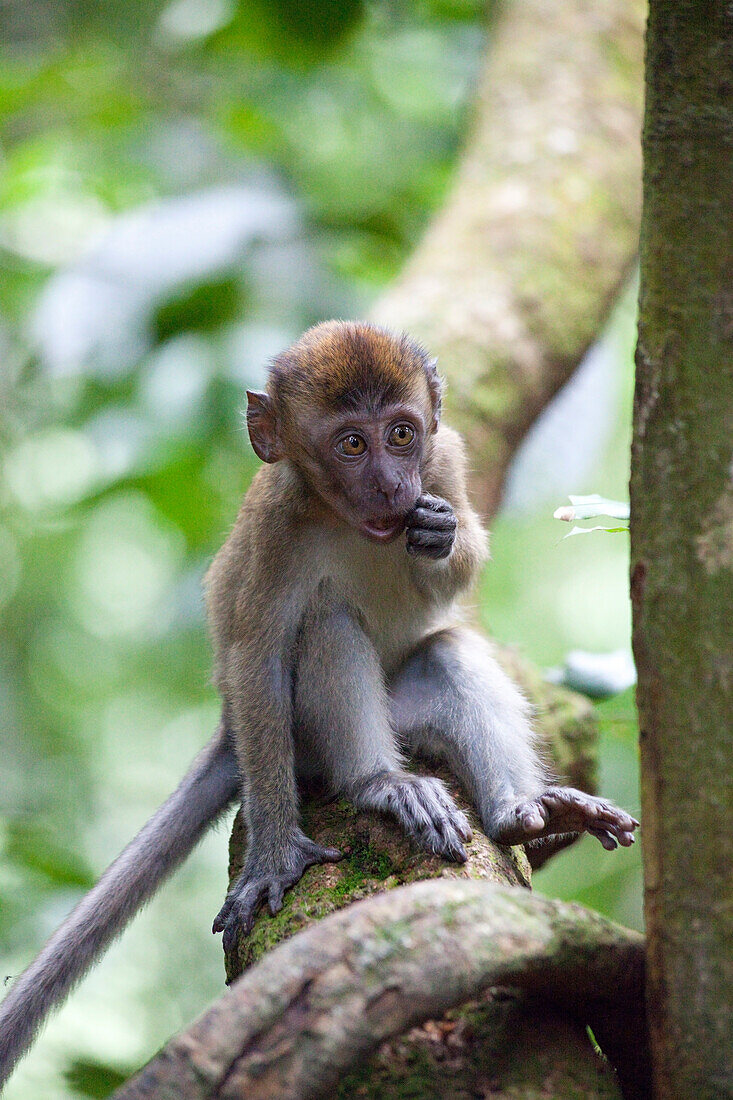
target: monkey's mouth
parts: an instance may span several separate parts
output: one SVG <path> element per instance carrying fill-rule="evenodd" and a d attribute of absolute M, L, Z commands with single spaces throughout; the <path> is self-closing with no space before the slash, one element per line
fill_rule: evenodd
<path fill-rule="evenodd" d="M 362 533 L 371 540 L 385 543 L 394 539 L 403 531 L 405 524 L 405 516 L 400 516 L 392 515 L 364 521 L 361 526 Z"/>

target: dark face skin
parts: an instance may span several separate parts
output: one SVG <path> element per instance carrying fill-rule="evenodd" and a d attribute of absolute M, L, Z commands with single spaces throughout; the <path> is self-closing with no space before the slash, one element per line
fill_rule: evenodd
<path fill-rule="evenodd" d="M 248 392 L 247 422 L 253 449 L 264 462 L 273 463 L 287 456 L 297 465 L 328 509 L 372 542 L 389 543 L 405 531 L 407 553 L 437 560 L 450 556 L 457 528 L 456 517 L 448 501 L 422 492 L 421 467 L 427 433 L 437 430 L 437 417 L 432 407 L 424 410 L 415 402 L 397 402 L 375 409 L 368 408 L 325 414 L 313 407 L 284 431 L 274 401 L 267 393 Z"/>
<path fill-rule="evenodd" d="M 426 429 L 424 416 L 416 406 L 404 403 L 387 405 L 375 413 L 368 410 L 350 411 L 325 418 L 315 432 L 311 431 L 311 443 L 307 450 L 319 467 L 317 491 L 328 506 L 340 517 L 372 541 L 385 543 L 393 540 L 403 531 L 421 493 L 421 465 Z"/>

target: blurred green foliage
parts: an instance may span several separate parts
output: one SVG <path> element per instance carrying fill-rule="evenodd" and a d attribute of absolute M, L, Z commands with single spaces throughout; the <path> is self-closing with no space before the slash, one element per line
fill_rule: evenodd
<path fill-rule="evenodd" d="M 217 721 L 200 592 L 201 574 L 229 528 L 256 464 L 242 429 L 243 387 L 261 381 L 264 361 L 310 323 L 329 315 L 358 315 L 401 266 L 448 187 L 484 39 L 484 5 L 476 0 L 414 0 L 406 4 L 360 0 L 126 0 L 4 0 L 0 9 L 0 459 L 0 943 L 3 976 L 15 973 L 170 789 Z M 101 1096 L 219 991 L 222 978 L 220 948 L 205 932 L 226 883 L 225 837 L 211 837 L 62 1011 L 8 1089 L 7 1098 Z M 585 592 L 568 573 L 569 553 L 586 563 L 591 588 L 613 576 L 608 614 L 599 613 L 593 644 L 610 647 L 623 639 L 628 620 L 615 610 L 626 577 L 616 549 L 602 574 L 582 547 L 560 552 L 548 574 L 544 520 L 506 517 L 498 522 L 483 611 L 496 633 L 542 661 L 556 661 L 577 638 Z M 638 920 L 623 876 L 590 855 L 562 857 L 569 876 L 551 887 Z M 623 785 L 634 769 L 633 718 L 625 711 L 607 722 L 608 792 L 639 805 Z M 621 494 L 626 460 L 618 438 L 603 481 L 564 487 Z M 573 621 L 558 612 L 557 584 L 582 608 Z"/>

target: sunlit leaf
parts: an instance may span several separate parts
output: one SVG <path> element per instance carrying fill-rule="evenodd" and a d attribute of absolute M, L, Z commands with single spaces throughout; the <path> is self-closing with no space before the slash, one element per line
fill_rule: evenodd
<path fill-rule="evenodd" d="M 582 496 L 569 495 L 572 507 L 562 506 L 554 512 L 554 518 L 567 521 L 590 519 L 599 516 L 607 516 L 618 519 L 628 520 L 630 515 L 630 507 L 628 502 L 616 501 L 604 498 L 597 494 Z"/>
<path fill-rule="evenodd" d="M 608 533 L 619 533 L 623 532 L 628 533 L 628 527 L 611 527 L 597 526 L 586 528 L 575 526 L 567 534 L 563 536 L 563 540 L 576 535 L 586 534 L 597 531 L 602 531 Z"/>

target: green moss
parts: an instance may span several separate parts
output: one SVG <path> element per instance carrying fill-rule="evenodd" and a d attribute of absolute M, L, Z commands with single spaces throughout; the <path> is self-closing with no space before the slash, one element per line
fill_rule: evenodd
<path fill-rule="evenodd" d="M 363 1100 L 382 1100 L 386 1095 L 392 1100 L 430 1100 L 444 1094 L 436 1093 L 435 1072 L 435 1065 L 428 1052 L 423 1048 L 415 1048 L 408 1053 L 400 1069 L 400 1075 L 396 1079 L 388 1065 L 381 1064 L 375 1060 L 368 1061 L 340 1081 L 335 1095 L 342 1100 L 353 1097 L 365 1098 Z"/>
<path fill-rule="evenodd" d="M 350 897 L 368 880 L 384 881 L 394 873 L 395 869 L 393 861 L 387 853 L 376 848 L 368 839 L 358 838 L 353 845 L 345 863 L 345 870 L 331 893 L 338 898 Z"/>

